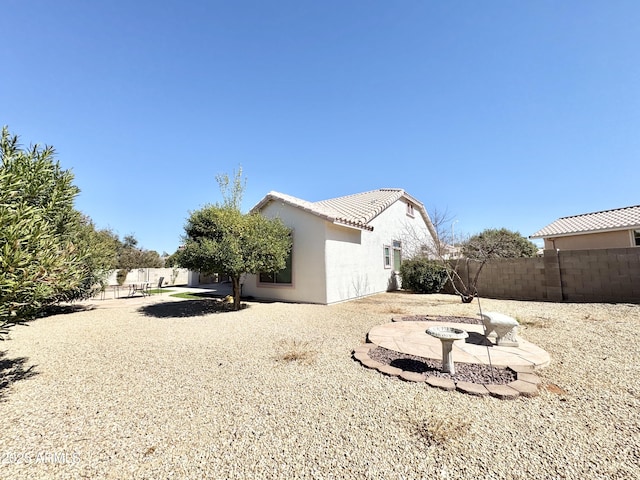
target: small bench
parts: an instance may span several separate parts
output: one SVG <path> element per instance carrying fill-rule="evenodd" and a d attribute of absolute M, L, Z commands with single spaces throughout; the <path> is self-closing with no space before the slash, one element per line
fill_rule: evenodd
<path fill-rule="evenodd" d="M 496 337 L 495 345 L 499 346 L 509 346 L 518 347 L 519 345 L 516 335 L 519 324 L 517 320 L 504 314 L 496 312 L 484 312 L 480 314 L 485 328 L 485 336 L 489 341 L 489 337 Z"/>

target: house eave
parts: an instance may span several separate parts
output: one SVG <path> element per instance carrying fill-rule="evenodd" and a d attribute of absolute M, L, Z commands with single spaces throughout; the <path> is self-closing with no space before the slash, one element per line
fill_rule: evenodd
<path fill-rule="evenodd" d="M 640 229 L 640 225 L 630 225 L 632 226 L 616 227 L 611 228 L 582 231 L 559 233 L 548 234 L 538 235 L 532 235 L 528 237 L 531 239 L 547 239 L 554 238 L 575 236 L 592 234 L 603 233 L 615 232 L 620 231 L 626 231 Z"/>
<path fill-rule="evenodd" d="M 373 231 L 374 227 L 369 225 L 365 225 L 348 223 L 338 220 L 325 219 L 331 222 L 333 224 L 338 226 L 352 229 L 362 231 Z"/>

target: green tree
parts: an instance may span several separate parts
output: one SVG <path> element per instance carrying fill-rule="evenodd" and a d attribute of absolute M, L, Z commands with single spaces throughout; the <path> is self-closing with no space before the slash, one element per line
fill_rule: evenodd
<path fill-rule="evenodd" d="M 116 235 L 118 256 L 114 267 L 119 270 L 117 275 L 118 283 L 122 284 L 130 271 L 139 268 L 161 268 L 165 266 L 165 262 L 156 251 L 143 249 L 138 247 L 138 241 L 133 234 L 125 236 L 121 242 Z"/>
<path fill-rule="evenodd" d="M 219 186 L 223 199 L 222 207 L 240 211 L 245 188 L 246 188 L 246 179 L 243 179 L 242 174 L 242 167 L 240 166 L 237 171 L 234 171 L 233 179 L 230 179 L 227 173 L 216 175 L 216 180 Z"/>
<path fill-rule="evenodd" d="M 514 232 L 504 228 L 500 229 L 487 229 L 480 233 L 471 237 L 462 244 L 462 252 L 465 257 L 481 261 L 493 258 L 512 258 L 535 257 L 537 253 L 538 247 L 518 232 Z"/>
<path fill-rule="evenodd" d="M 172 254 L 166 257 L 165 257 L 164 261 L 165 263 L 165 267 L 170 268 L 178 267 L 178 254 L 177 256 L 178 251 L 177 251 Z"/>
<path fill-rule="evenodd" d="M 129 271 L 138 268 L 162 268 L 164 265 L 164 261 L 156 251 L 143 249 L 137 247 L 137 239 L 134 244 L 130 242 L 131 236 L 127 236 L 120 250 L 117 264 L 117 268 Z"/>
<path fill-rule="evenodd" d="M 290 231 L 279 219 L 268 219 L 258 214 L 241 214 L 240 203 L 244 186 L 240 171 L 236 175 L 230 192 L 228 188 L 229 183 L 227 175 L 217 177 L 224 199 L 222 204 L 210 205 L 191 213 L 185 228 L 184 247 L 174 254 L 177 262 L 182 267 L 207 273 L 220 273 L 230 276 L 233 284 L 234 306 L 235 310 L 240 310 L 240 280 L 243 274 L 258 274 L 262 272 L 275 272 L 285 268 L 287 258 L 292 246 Z"/>
<path fill-rule="evenodd" d="M 98 283 L 108 273 L 109 255 L 115 253 L 103 232 L 98 232 L 88 218 L 82 216 L 72 205 L 79 190 L 74 184 L 71 171 L 61 169 L 52 147 L 34 145 L 25 150 L 19 145 L 17 136 L 10 135 L 7 127 L 3 127 L 0 139 L 0 247 L 0 328 L 4 334 L 10 326 L 36 316 L 45 307 L 59 302 L 87 298 L 93 294 Z"/>
<path fill-rule="evenodd" d="M 91 219 L 86 216 L 81 216 L 75 235 L 74 243 L 77 245 L 79 250 L 83 252 L 86 275 L 83 277 L 81 287 L 82 292 L 92 292 L 97 287 L 103 287 L 109 274 L 115 269 L 117 260 L 119 247 L 117 237 L 110 229 L 97 229 Z M 78 297 L 84 297 L 89 296 L 86 294 L 82 294 Z"/>

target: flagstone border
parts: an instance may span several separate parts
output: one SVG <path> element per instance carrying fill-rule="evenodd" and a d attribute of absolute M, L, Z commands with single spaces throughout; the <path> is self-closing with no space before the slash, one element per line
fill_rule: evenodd
<path fill-rule="evenodd" d="M 406 371 L 374 360 L 369 357 L 369 351 L 378 346 L 372 343 L 365 343 L 354 349 L 353 358 L 368 368 L 377 370 L 383 374 L 399 378 L 406 381 L 423 382 L 430 386 L 448 391 L 459 391 L 470 395 L 481 396 L 490 396 L 500 399 L 515 399 L 519 397 L 529 398 L 539 395 L 540 378 L 534 373 L 532 367 L 524 366 L 511 366 L 507 367 L 516 373 L 516 380 L 509 383 L 500 385 L 490 384 L 480 384 L 469 382 L 456 382 L 451 379 L 433 376 L 426 376 L 422 374 L 410 371 Z"/>

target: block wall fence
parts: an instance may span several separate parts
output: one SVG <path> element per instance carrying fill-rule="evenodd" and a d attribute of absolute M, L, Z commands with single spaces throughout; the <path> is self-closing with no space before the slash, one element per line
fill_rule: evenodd
<path fill-rule="evenodd" d="M 189 276 L 189 272 L 187 269 L 179 268 L 141 268 L 132 270 L 127 275 L 124 284 L 140 282 L 149 282 L 154 285 L 157 285 L 160 278 L 163 277 L 163 286 L 172 285 L 184 285 L 188 284 Z M 105 284 L 110 285 L 117 285 L 117 271 L 112 271 Z"/>
<path fill-rule="evenodd" d="M 545 250 L 543 257 L 514 259 L 498 259 L 488 262 L 481 270 L 478 281 L 478 295 L 486 298 L 563 302 L 640 303 L 640 247 L 588 250 Z M 467 282 L 475 276 L 479 267 L 479 262 L 462 258 L 457 264 L 459 275 Z"/>

